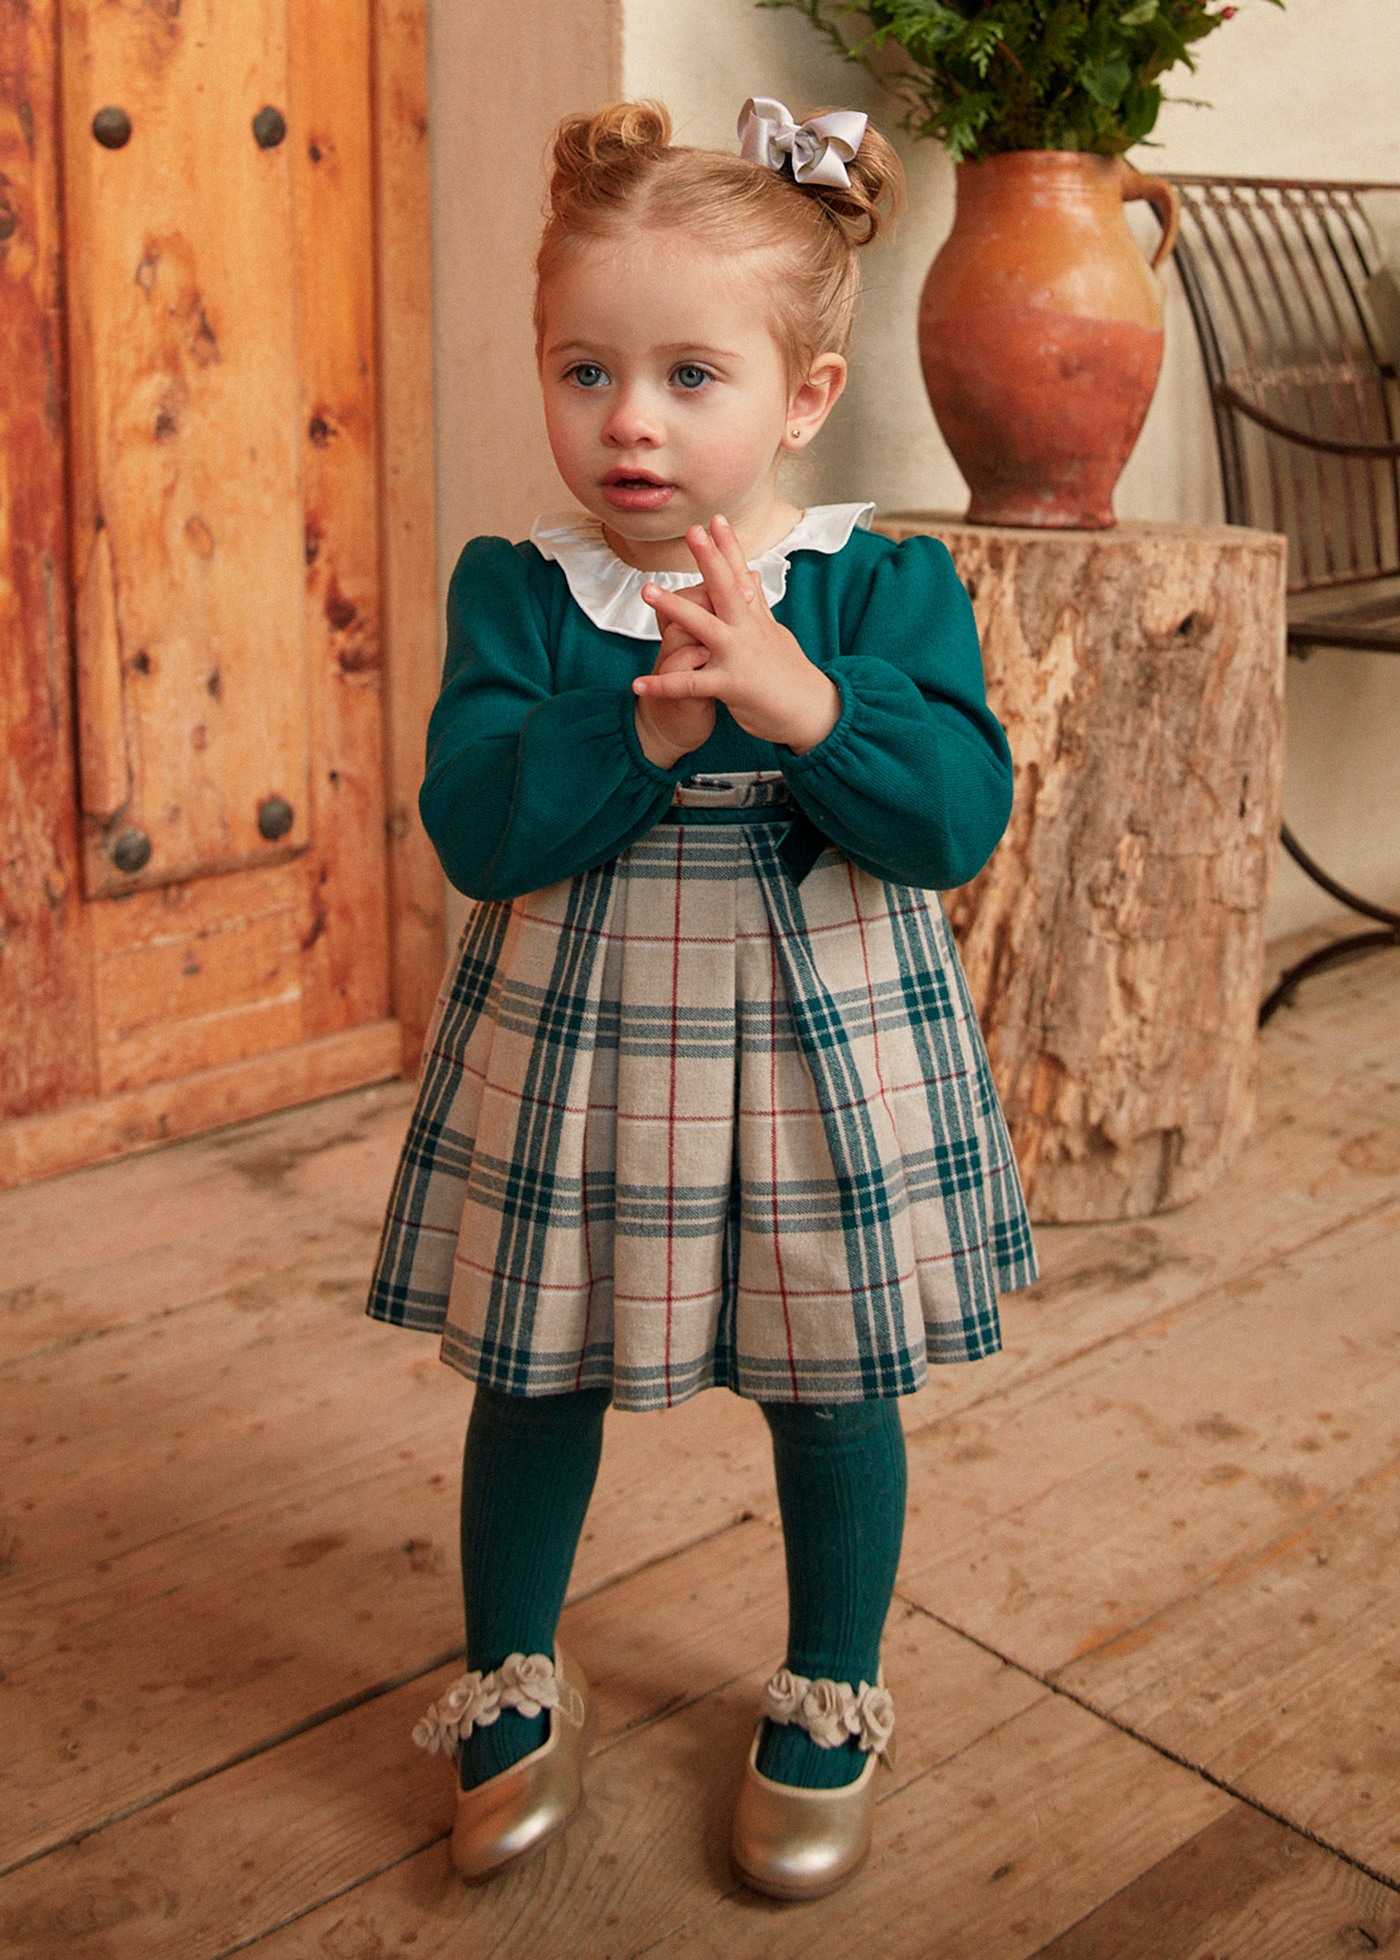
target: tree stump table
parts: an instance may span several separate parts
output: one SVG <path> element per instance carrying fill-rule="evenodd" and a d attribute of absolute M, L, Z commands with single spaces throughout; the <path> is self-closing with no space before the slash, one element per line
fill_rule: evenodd
<path fill-rule="evenodd" d="M 1282 806 L 1286 543 L 1282 537 L 1237 527 L 1127 524 L 1099 533 L 979 527 L 931 513 L 884 517 L 877 528 L 894 539 L 929 533 L 946 542 L 976 610 L 991 703 L 1007 731 L 1015 762 L 1015 806 L 1007 835 L 980 877 L 947 899 L 1015 1142 L 1033 1217 L 1041 1223 L 1142 1217 L 1199 1196 L 1227 1169 L 1252 1124 L 1265 930 Z"/>

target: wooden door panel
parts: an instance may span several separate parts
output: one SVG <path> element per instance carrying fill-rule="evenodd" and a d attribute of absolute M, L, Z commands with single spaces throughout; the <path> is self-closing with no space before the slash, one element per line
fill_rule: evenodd
<path fill-rule="evenodd" d="M 370 9 L 364 0 L 296 0 L 291 10 L 291 135 L 295 177 L 305 499 L 305 609 L 314 761 L 310 795 L 312 847 L 305 861 L 308 901 L 302 932 L 304 1026 L 307 1036 L 322 1035 L 389 1012 L 387 891 L 378 508 L 372 489 L 377 476 L 375 278 L 365 233 L 374 198 Z"/>
<path fill-rule="evenodd" d="M 65 190 L 70 319 L 77 663 L 87 891 L 99 896 L 287 856 L 308 842 L 308 722 L 300 366 L 293 162 L 285 131 L 290 88 L 288 0 L 124 6 L 105 0 L 64 0 Z M 126 139 L 108 148 L 93 133 L 97 114 L 129 123 Z"/>
<path fill-rule="evenodd" d="M 0 490 L 0 1121 L 93 1094 L 95 1079 L 89 952 L 80 887 L 72 762 L 66 521 L 55 35 L 44 8 L 0 5 Z"/>
<path fill-rule="evenodd" d="M 438 663 L 433 550 L 425 0 L 0 0 L 0 343 L 12 387 L 0 391 L 0 1168 L 0 1186 L 366 1082 L 413 1064 L 440 963 L 440 877 L 411 809 Z M 391 591 L 396 720 L 385 758 L 380 616 L 386 581 Z M 257 811 L 273 795 L 292 806 L 293 826 L 269 839 Z M 112 846 L 128 831 L 149 833 L 147 861 L 121 865 Z"/>
<path fill-rule="evenodd" d="M 300 861 L 139 892 L 120 903 L 94 906 L 93 917 L 100 1092 L 111 1095 L 296 1044 L 304 1035 L 302 965 L 305 895 Z"/>

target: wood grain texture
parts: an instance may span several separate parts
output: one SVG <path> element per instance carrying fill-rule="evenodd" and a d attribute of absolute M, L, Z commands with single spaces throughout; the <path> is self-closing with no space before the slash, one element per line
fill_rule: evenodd
<path fill-rule="evenodd" d="M 255 1757 L 0 1877 L 0 1948 L 15 1960 L 210 1960 L 380 1867 L 439 1841 L 451 1822 L 451 1784 L 431 1772 L 408 1738 L 415 1720 L 460 1670 L 456 1664 L 423 1675 Z"/>
<path fill-rule="evenodd" d="M 738 1889 L 707 1912 L 699 1913 L 668 1942 L 668 1953 L 702 1960 L 844 1960 L 852 1951 L 853 1927 L 879 1924 L 879 1954 L 910 1960 L 1023 1960 L 1083 1913 L 1085 1901 L 1110 1893 L 1226 1811 L 1229 1798 L 1056 1697 L 1046 1697 L 880 1802 L 872 1858 L 818 1923 L 801 1920 Z"/>
<path fill-rule="evenodd" d="M 335 1896 L 344 1886 L 440 1840 L 451 1820 L 451 1771 L 410 1746 L 410 1729 L 423 1708 L 450 1682 L 456 1667 L 426 1674 L 0 1881 L 0 1937 L 15 1960 L 35 1960 L 61 1926 L 70 1928 L 73 1960 L 95 1960 L 109 1931 L 106 1914 L 122 1908 L 122 1936 L 148 1960 L 213 1953 Z M 733 1693 L 735 1670 L 755 1659 L 761 1668 L 783 1638 L 782 1546 L 767 1526 L 743 1523 L 625 1579 L 567 1610 L 562 1634 L 597 1686 L 600 1727 L 593 1776 L 619 1746 L 653 1759 L 656 1725 L 693 1709 L 711 1717 L 724 1690 L 740 1727 L 728 1755 L 742 1755 L 742 1723 L 751 1719 L 756 1695 L 750 1679 Z M 901 1776 L 905 1782 L 1040 1698 L 1044 1690 L 921 1618 L 900 1615 L 891 1631 L 891 1667 L 912 1712 L 925 1717 Z M 572 1951 L 555 1902 L 517 1883 L 455 1898 L 458 1928 L 484 1953 L 522 1913 L 531 1936 L 543 1942 L 558 1928 L 559 1951 Z M 630 1768 L 611 1780 L 622 1803 L 626 1856 L 646 1829 Z M 599 1844 L 604 1885 L 588 1887 L 606 1909 L 606 1878 L 619 1861 L 617 1848 Z M 942 1692 L 917 1682 L 931 1662 Z M 734 1767 L 717 1750 L 714 1768 L 722 1776 Z"/>
<path fill-rule="evenodd" d="M 276 1281 L 227 1286 L 186 1314 L 149 1320 L 72 1351 L 48 1349 L 5 1370 L 10 1406 L 0 1417 L 0 1454 L 16 1468 L 0 1512 L 8 1555 L 0 1585 L 8 1591 L 76 1572 L 104 1571 L 156 1541 L 226 1517 L 262 1490 L 287 1488 L 302 1480 L 306 1426 L 315 1427 L 323 1465 L 353 1465 L 366 1446 L 353 1409 L 375 1404 L 384 1440 L 398 1440 L 407 1451 L 422 1431 L 440 1422 L 449 1459 L 466 1403 L 447 1372 L 428 1368 L 430 1342 L 394 1340 L 390 1331 L 361 1324 L 368 1261 L 362 1240 L 277 1275 Z"/>
<path fill-rule="evenodd" d="M 43 8 L 4 10 L 6 208 L 18 214 L 0 249 L 24 403 L 0 444 L 0 469 L 25 460 L 3 540 L 4 679 L 0 752 L 5 758 L 0 1115 L 55 1117 L 0 1137 L 0 1182 L 11 1182 L 253 1112 L 380 1075 L 389 996 L 384 760 L 380 689 L 371 0 L 345 11 L 322 0 L 265 0 L 234 18 L 209 7 L 126 9 L 65 0 L 63 94 L 75 535 L 72 546 L 89 892 L 123 901 L 82 906 L 77 883 L 64 527 L 54 22 Z M 156 847 L 144 871 L 118 876 L 107 848 L 126 826 L 145 828 Z M 108 150 L 92 134 L 94 110 L 115 104 L 132 119 L 129 141 Z M 257 829 L 259 805 L 275 793 L 293 805 L 291 832 L 269 841 Z M 429 379 L 429 340 L 391 304 L 387 315 Z M 264 106 L 284 114 L 287 133 L 261 145 L 251 124 Z M 357 1040 L 288 1061 L 294 1045 L 353 1029 Z M 416 184 L 412 216 L 426 237 L 426 181 Z"/>
<path fill-rule="evenodd" d="M 437 595 L 431 206 L 428 141 L 428 11 L 426 0 L 372 0 L 373 104 L 379 430 L 379 537 L 385 674 L 384 749 L 393 1010 L 403 1030 L 405 1072 L 415 1072 L 444 964 L 444 912 L 442 871 L 417 814 L 417 795 L 423 772 L 427 722 L 439 686 L 441 633 Z"/>
<path fill-rule="evenodd" d="M 255 141 L 253 118 L 266 107 L 288 114 L 288 0 L 257 0 L 231 14 L 203 0 L 182 9 L 105 7 L 99 0 L 63 0 L 65 241 L 69 310 L 73 542 L 88 893 L 121 891 L 286 855 L 308 839 L 308 744 L 297 304 L 292 170 L 287 143 Z M 152 851 L 144 869 L 121 871 L 110 854 L 115 837 L 131 826 L 146 832 Z M 115 149 L 94 139 L 94 113 L 114 106 L 130 117 L 130 139 Z M 257 812 L 274 795 L 291 805 L 292 827 L 274 840 L 262 836 Z"/>
<path fill-rule="evenodd" d="M 1396 1571 L 1397 1499 L 1400 1495 L 1400 1430 L 1397 1423 L 1391 1463 L 1296 1530 L 1232 1564 L 1200 1595 L 1181 1599 L 1135 1632 L 1071 1667 L 1061 1678 L 1077 1694 L 1400 1886 L 1400 1821 L 1395 1804 L 1400 1748 L 1396 1687 L 1400 1671 L 1400 1576 Z M 1317 1439 L 1351 1420 L 1344 1407 L 1314 1426 Z"/>
<path fill-rule="evenodd" d="M 81 898 L 74 773 L 65 467 L 64 371 L 58 170 L 56 4 L 0 5 L 0 340 L 5 368 L 0 418 L 0 1119 L 28 1114 L 96 1091 L 88 951 Z"/>
<path fill-rule="evenodd" d="M 119 904 L 94 904 L 91 920 L 101 1093 L 108 1096 L 294 1045 L 304 1034 L 300 941 L 306 877 L 301 863 L 294 861 L 208 879 L 195 879 L 134 893 Z"/>
<path fill-rule="evenodd" d="M 24 1856 L 180 1783 L 451 1651 L 462 1640 L 456 1522 L 458 1466 L 470 1398 L 463 1382 L 438 1362 L 432 1341 L 366 1325 L 352 1276 L 336 1263 L 296 1274 L 267 1294 L 247 1290 L 97 1343 L 82 1382 L 52 1356 L 17 1365 L 32 1420 L 13 1434 L 5 1519 L 10 1565 L 1 1585 L 0 1658 L 16 1745 L 0 1767 L 9 1854 Z M 732 1525 L 772 1490 L 767 1432 L 753 1407 L 713 1393 L 664 1418 L 669 1477 L 646 1483 L 659 1441 L 658 1421 L 634 1417 L 610 1421 L 602 1475 L 575 1566 L 574 1593 L 587 1593 Z M 268 1356 L 294 1310 L 301 1331 L 281 1365 Z M 90 1709 L 74 1709 L 73 1680 L 89 1684 Z"/>
<path fill-rule="evenodd" d="M 0 1128 L 0 1190 L 131 1151 L 142 1149 L 399 1074 L 402 1038 L 395 1022 L 383 1020 L 171 1080 L 89 1101 L 69 1103 L 48 1113 L 13 1120 Z"/>
<path fill-rule="evenodd" d="M 1016 808 L 991 865 L 949 904 L 1012 1130 L 1034 1218 L 1065 1222 L 1145 1216 L 1206 1192 L 1236 1158 L 1253 1116 L 1257 1059 L 1256 1013 L 1283 790 L 1284 541 L 1238 528 L 1127 524 L 1102 534 L 1008 531 L 928 518 L 890 517 L 879 528 L 896 537 L 931 531 L 944 539 L 974 600 L 992 704 L 1007 729 L 1016 763 Z"/>
<path fill-rule="evenodd" d="M 322 1471 L 233 1505 L 165 1538 L 158 1534 L 111 1560 L 6 1589 L 3 1646 L 7 1702 L 21 1746 L 6 1755 L 4 1787 L 8 1856 L 24 1858 L 133 1805 L 143 1804 L 388 1681 L 450 1654 L 461 1638 L 455 1567 L 456 1453 L 435 1453 L 430 1417 L 347 1460 L 335 1452 Z M 247 1420 L 226 1430 L 230 1446 L 248 1443 Z M 423 1401 L 447 1387 L 429 1380 Z"/>
<path fill-rule="evenodd" d="M 1395 1330 L 1394 1247 L 1400 1207 L 1393 1202 L 1271 1266 L 1131 1330 L 1055 1373 L 922 1435 L 910 1452 L 910 1510 L 919 1521 L 910 1555 L 899 1583 L 912 1599 L 1040 1675 L 1049 1675 L 1144 1626 L 1183 1597 L 1204 1593 L 1246 1561 L 1284 1542 L 1355 1483 L 1384 1469 L 1400 1452 L 1400 1343 Z"/>
<path fill-rule="evenodd" d="M 0 1192 L 0 1240 L 6 1251 L 0 1296 L 0 1366 L 189 1310 L 223 1293 L 250 1287 L 269 1297 L 283 1278 L 333 1255 L 370 1265 L 407 1115 L 408 1085 L 391 1081 L 188 1140 L 178 1151 L 140 1152 L 63 1177 Z"/>
<path fill-rule="evenodd" d="M 1040 1951 L 1035 1960 L 1148 1960 L 1326 1960 L 1390 1949 L 1400 1935 L 1400 1901 L 1392 1892 L 1261 1813 L 1238 1804 Z"/>
<path fill-rule="evenodd" d="M 303 905 L 299 931 L 304 1030 L 308 1037 L 382 1018 L 390 1012 L 381 653 L 374 255 L 368 237 L 375 208 L 371 86 L 370 0 L 295 0 L 290 9 L 290 135 L 295 211 L 309 701 L 311 846 L 303 865 Z"/>

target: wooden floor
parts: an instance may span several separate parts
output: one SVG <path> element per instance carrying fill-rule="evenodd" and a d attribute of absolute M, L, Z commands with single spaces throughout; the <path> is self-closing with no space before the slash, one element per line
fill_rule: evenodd
<path fill-rule="evenodd" d="M 1400 956 L 1385 954 L 1317 981 L 1267 1032 L 1260 1130 L 1229 1184 L 1190 1208 L 1149 1222 L 1043 1232 L 1041 1287 L 1006 1303 L 1006 1354 L 950 1370 L 908 1405 L 912 1506 L 886 1664 L 900 1719 L 898 1769 L 885 1779 L 873 1861 L 846 1893 L 810 1907 L 777 1907 L 737 1887 L 726 1865 L 727 1809 L 760 1690 L 784 1639 L 781 1550 L 764 1428 L 752 1407 L 715 1393 L 662 1417 L 612 1416 L 601 1482 L 578 1563 L 566 1634 L 599 1690 L 603 1725 L 584 1814 L 549 1852 L 486 1890 L 465 1892 L 447 1867 L 450 1773 L 409 1745 L 411 1723 L 456 1670 L 455 1484 L 468 1392 L 423 1338 L 370 1326 L 359 1308 L 408 1095 L 402 1086 L 365 1092 L 1 1196 L 4 1433 L 0 1947 L 7 1960 L 199 1960 L 251 1950 L 259 1960 L 620 1956 L 928 1956 L 930 1960 L 1326 1960 L 1400 1946 Z"/>

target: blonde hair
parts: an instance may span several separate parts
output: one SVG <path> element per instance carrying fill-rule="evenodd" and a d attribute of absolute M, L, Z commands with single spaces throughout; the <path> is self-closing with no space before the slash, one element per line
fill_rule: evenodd
<path fill-rule="evenodd" d="M 768 287 L 773 329 L 792 379 L 805 374 L 818 353 L 846 351 L 861 277 L 856 253 L 893 222 L 903 195 L 903 170 L 890 144 L 870 126 L 848 169 L 850 188 L 796 184 L 792 178 L 728 153 L 671 145 L 671 120 L 661 103 L 618 102 L 592 115 L 568 116 L 555 131 L 548 215 L 537 256 L 535 311 L 537 350 L 543 337 L 543 287 L 577 241 L 621 237 L 638 229 L 679 229 L 725 253 L 767 252 L 774 261 Z"/>

